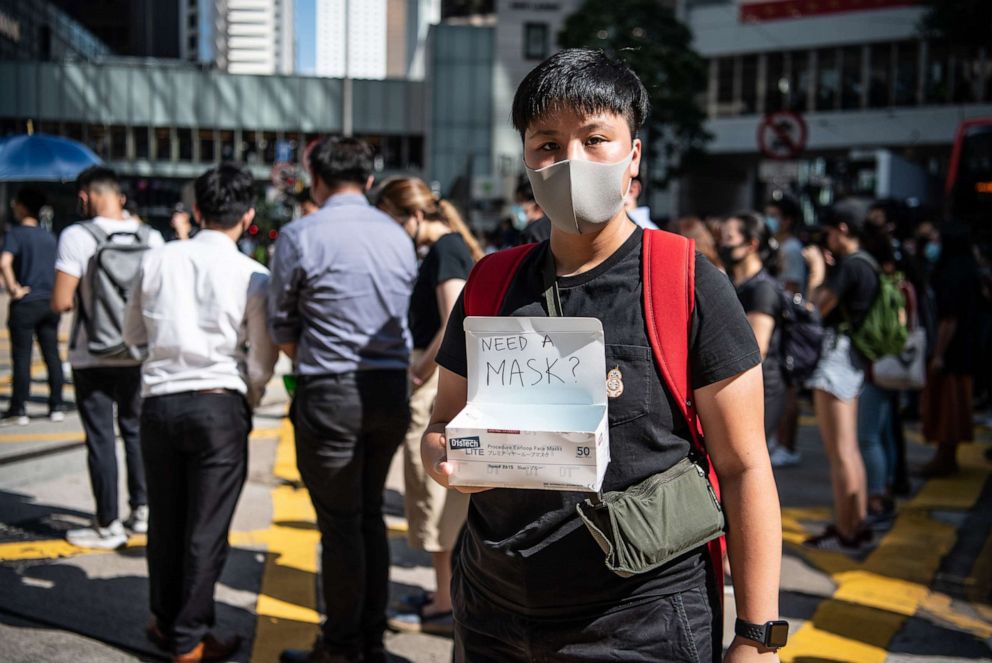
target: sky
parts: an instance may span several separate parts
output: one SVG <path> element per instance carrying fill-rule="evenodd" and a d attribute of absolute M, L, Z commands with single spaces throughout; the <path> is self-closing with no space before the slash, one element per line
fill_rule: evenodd
<path fill-rule="evenodd" d="M 295 52 L 295 73 L 301 75 L 311 75 L 315 73 L 316 53 L 315 49 L 316 33 L 316 0 L 295 0 L 294 12 Z"/>

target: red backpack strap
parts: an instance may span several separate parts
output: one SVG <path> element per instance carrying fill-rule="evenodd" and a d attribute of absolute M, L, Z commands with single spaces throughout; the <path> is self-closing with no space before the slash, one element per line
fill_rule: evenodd
<path fill-rule="evenodd" d="M 693 402 L 689 345 L 695 300 L 694 278 L 695 274 L 695 244 L 693 240 L 660 230 L 645 230 L 643 235 L 642 282 L 646 325 L 655 360 L 667 387 L 688 424 L 694 448 L 698 456 L 706 462 L 709 480 L 718 498 L 720 494 L 717 476 L 706 452 L 702 430 Z M 712 567 L 721 600 L 723 595 L 723 568 L 722 557 L 725 541 L 722 537 L 708 544 Z"/>
<path fill-rule="evenodd" d="M 466 316 L 495 316 L 499 314 L 500 309 L 514 277 L 522 261 L 538 244 L 527 244 L 496 252 L 484 257 L 474 266 L 464 287 L 464 308 Z"/>

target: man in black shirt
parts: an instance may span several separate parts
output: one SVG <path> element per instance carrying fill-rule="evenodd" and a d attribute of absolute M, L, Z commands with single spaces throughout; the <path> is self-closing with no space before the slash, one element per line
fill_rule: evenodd
<path fill-rule="evenodd" d="M 646 92 L 635 74 L 599 51 L 563 50 L 531 72 L 518 89 L 514 104 L 514 123 L 523 138 L 524 157 L 538 201 L 548 215 L 552 234 L 522 261 L 499 310 L 502 316 L 547 316 L 543 268 L 552 261 L 563 315 L 597 317 L 604 326 L 608 369 L 621 372 L 625 386 L 609 400 L 610 458 L 602 490 L 621 491 L 670 468 L 689 455 L 691 435 L 681 411 L 660 377 L 646 332 L 641 264 L 643 233 L 626 215 L 622 197 L 639 168 L 642 146 L 636 134 L 647 113 Z M 720 607 L 707 584 L 707 560 L 699 547 L 654 570 L 624 578 L 606 569 L 603 554 L 576 514 L 576 505 L 588 496 L 579 492 L 467 488 L 472 495 L 467 522 L 456 557 L 453 581 L 456 661 L 700 661 L 720 657 Z M 776 619 L 781 533 L 777 496 L 763 437 L 760 353 L 730 282 L 698 253 L 695 259 L 695 308 L 687 347 L 695 405 L 707 434 L 707 446 L 722 484 L 739 617 L 754 622 Z M 446 461 L 445 426 L 466 404 L 465 303 L 460 298 L 452 312 L 437 360 L 440 367 L 439 390 L 432 421 L 421 444 L 425 468 L 444 486 L 453 469 Z M 775 660 L 774 650 L 740 637 L 731 646 L 730 660 Z M 547 188 L 548 172 L 565 170 L 562 179 L 575 178 L 566 193 Z"/>
<path fill-rule="evenodd" d="M 54 422 L 64 419 L 62 398 L 63 378 L 62 365 L 58 351 L 57 332 L 60 316 L 51 310 L 49 305 L 54 279 L 57 242 L 51 232 L 38 226 L 40 212 L 46 201 L 43 192 L 32 188 L 22 188 L 13 199 L 13 212 L 17 223 L 8 230 L 0 256 L 0 273 L 10 298 L 8 324 L 10 332 L 13 375 L 13 389 L 9 407 L 0 420 L 4 423 L 29 424 L 25 405 L 29 396 L 32 347 L 32 340 L 36 336 L 46 365 L 49 388 L 49 416 Z"/>
<path fill-rule="evenodd" d="M 871 532 L 864 526 L 867 512 L 867 490 L 866 475 L 857 435 L 857 401 L 863 387 L 866 361 L 856 352 L 849 333 L 861 325 L 877 294 L 879 281 L 875 261 L 861 249 L 860 241 L 868 209 L 856 201 L 848 200 L 836 204 L 824 221 L 827 231 L 827 246 L 837 261 L 824 284 L 815 294 L 814 301 L 824 321 L 825 331 L 820 361 L 806 386 L 813 390 L 814 405 L 822 439 L 828 454 L 834 489 L 835 522 L 821 534 L 806 541 L 806 545 L 820 549 L 854 551 L 871 541 Z"/>
<path fill-rule="evenodd" d="M 528 180 L 524 179 L 519 184 L 515 193 L 515 214 L 523 218 L 527 225 L 520 232 L 519 244 L 539 243 L 550 238 L 551 230 L 551 224 L 544 212 L 534 198 L 533 188 Z"/>

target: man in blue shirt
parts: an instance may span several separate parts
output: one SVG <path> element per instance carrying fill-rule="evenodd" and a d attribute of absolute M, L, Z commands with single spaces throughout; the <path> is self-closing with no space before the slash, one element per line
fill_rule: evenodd
<path fill-rule="evenodd" d="M 16 194 L 12 205 L 16 224 L 10 228 L 4 240 L 0 261 L 0 275 L 10 297 L 8 324 L 10 331 L 13 374 L 13 389 L 10 404 L 0 421 L 6 424 L 27 425 L 29 421 L 26 411 L 26 403 L 29 396 L 32 341 L 36 335 L 46 365 L 49 388 L 49 416 L 54 422 L 64 419 L 62 398 L 63 378 L 62 365 L 58 350 L 57 332 L 60 316 L 49 308 L 54 278 L 57 242 L 51 232 L 39 226 L 38 219 L 46 200 L 43 192 L 32 188 L 23 188 Z"/>
<path fill-rule="evenodd" d="M 295 428 L 297 463 L 313 502 L 322 539 L 323 593 L 327 619 L 313 652 L 285 651 L 280 661 L 338 662 L 387 660 L 383 644 L 388 596 L 389 549 L 382 513 L 383 489 L 391 459 L 403 439 L 409 420 L 407 372 L 411 344 L 406 315 L 417 268 L 413 242 L 398 223 L 368 204 L 365 193 L 372 186 L 373 151 L 365 142 L 349 138 L 328 138 L 314 148 L 308 160 L 313 182 L 311 195 L 321 209 L 285 226 L 276 245 L 269 294 L 270 329 L 274 342 L 293 359 L 298 385 L 290 414 Z"/>

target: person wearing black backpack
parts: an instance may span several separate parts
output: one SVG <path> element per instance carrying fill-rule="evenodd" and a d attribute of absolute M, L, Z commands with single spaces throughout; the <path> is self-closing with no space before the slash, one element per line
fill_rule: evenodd
<path fill-rule="evenodd" d="M 817 421 L 829 461 L 834 495 L 834 522 L 821 534 L 808 539 L 804 545 L 820 550 L 855 551 L 872 541 L 871 531 L 865 526 L 867 511 L 866 471 L 859 447 L 857 428 L 858 399 L 863 387 L 867 362 L 855 347 L 852 337 L 864 322 L 879 290 L 879 279 L 873 259 L 862 250 L 861 241 L 868 209 L 854 199 L 837 202 L 824 219 L 827 247 L 837 262 L 824 283 L 814 295 L 814 301 L 823 318 L 825 329 L 820 360 L 806 386 L 812 390 Z"/>
<path fill-rule="evenodd" d="M 778 245 L 765 221 L 754 212 L 743 212 L 727 218 L 721 225 L 719 256 L 733 282 L 758 344 L 762 358 L 762 370 L 764 385 L 764 421 L 765 433 L 773 463 L 779 448 L 776 439 L 784 408 L 786 387 L 781 362 L 781 326 L 783 303 L 781 288 L 766 266 L 774 265 L 777 257 Z"/>
<path fill-rule="evenodd" d="M 140 355 L 123 343 L 122 330 L 127 288 L 134 282 L 144 250 L 165 244 L 161 235 L 141 222 L 125 215 L 120 185 L 114 170 L 97 165 L 82 172 L 76 182 L 84 221 L 65 228 L 59 239 L 51 304 L 56 313 L 75 311 L 69 349 L 77 405 L 86 438 L 88 468 L 96 505 L 94 526 L 68 531 L 67 540 L 74 545 L 87 548 L 115 549 L 127 542 L 127 532 L 147 533 L 148 517 L 146 485 L 139 440 L 140 388 Z M 130 516 L 123 524 L 118 515 L 118 470 L 114 424 L 116 404 L 117 423 L 125 446 Z"/>

